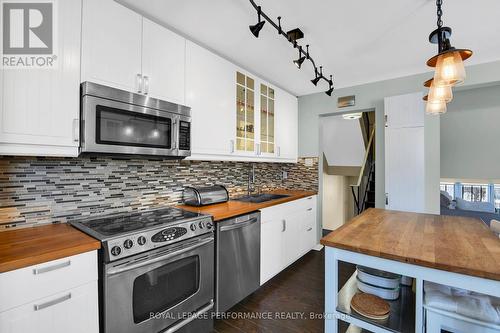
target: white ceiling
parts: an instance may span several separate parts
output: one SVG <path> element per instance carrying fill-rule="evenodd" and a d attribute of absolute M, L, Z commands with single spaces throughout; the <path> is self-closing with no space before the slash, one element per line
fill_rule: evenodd
<path fill-rule="evenodd" d="M 283 16 L 282 25 L 285 31 L 298 27 L 306 34 L 299 44 L 311 44 L 310 53 L 318 65 L 324 65 L 324 74 L 334 74 L 335 87 L 340 88 L 425 72 L 429 70 L 425 65 L 426 60 L 436 53 L 436 47 L 428 43 L 428 34 L 436 27 L 435 0 L 361 0 L 355 1 L 341 0 L 256 0 L 266 14 L 272 17 Z M 302 95 L 326 90 L 328 85 L 324 82 L 316 87 L 309 82 L 315 75 L 310 65 L 305 65 L 299 71 L 291 61 L 297 57 L 297 51 L 267 23 L 257 39 L 250 32 L 248 26 L 257 22 L 257 14 L 248 0 L 219 0 L 215 1 L 199 0 L 118 0 L 213 51 L 271 82 L 297 95 Z M 500 10 L 500 0 L 454 0 L 444 2 L 444 24 L 453 28 L 452 46 L 470 48 L 476 53 L 466 64 L 484 63 L 500 59 L 500 21 L 498 17 Z"/>

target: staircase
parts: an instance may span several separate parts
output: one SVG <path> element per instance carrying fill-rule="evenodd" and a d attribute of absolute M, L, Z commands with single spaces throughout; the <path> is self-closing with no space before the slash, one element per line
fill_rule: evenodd
<path fill-rule="evenodd" d="M 367 142 L 364 160 L 356 184 L 351 184 L 351 190 L 354 200 L 354 213 L 357 215 L 361 213 L 366 209 L 375 207 L 375 155 L 374 144 L 375 126 L 369 130 L 369 126 L 364 126 L 366 130 L 365 142 Z"/>

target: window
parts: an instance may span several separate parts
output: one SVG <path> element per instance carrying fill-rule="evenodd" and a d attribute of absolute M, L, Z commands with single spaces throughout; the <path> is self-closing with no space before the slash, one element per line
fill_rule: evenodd
<path fill-rule="evenodd" d="M 440 190 L 446 192 L 453 198 L 455 197 L 454 192 L 454 184 L 452 183 L 441 183 L 440 186 Z"/>
<path fill-rule="evenodd" d="M 462 199 L 473 202 L 489 202 L 488 184 L 462 184 Z"/>
<path fill-rule="evenodd" d="M 494 194 L 495 196 L 494 201 L 495 207 L 498 211 L 500 208 L 500 184 L 495 184 L 494 187 Z"/>
<path fill-rule="evenodd" d="M 251 78 L 237 71 L 236 80 L 236 88 L 237 90 L 236 94 L 237 98 L 236 103 L 237 120 L 236 129 L 236 150 L 243 151 L 254 151 L 255 147 L 255 137 L 254 130 L 255 132 L 254 115 L 254 80 Z"/>
<path fill-rule="evenodd" d="M 263 153 L 274 153 L 274 102 L 275 104 L 274 95 L 274 90 L 261 83 L 260 87 L 260 91 L 261 101 L 260 105 L 261 111 L 260 115 L 261 129 L 260 139 L 261 145 L 261 149 Z"/>

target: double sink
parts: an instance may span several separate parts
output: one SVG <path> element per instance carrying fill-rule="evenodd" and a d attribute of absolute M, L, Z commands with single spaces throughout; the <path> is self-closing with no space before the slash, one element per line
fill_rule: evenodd
<path fill-rule="evenodd" d="M 238 201 L 254 203 L 261 203 L 278 199 L 289 197 L 289 195 L 275 194 L 265 193 L 261 193 L 263 194 L 257 194 L 244 196 L 232 199 Z"/>

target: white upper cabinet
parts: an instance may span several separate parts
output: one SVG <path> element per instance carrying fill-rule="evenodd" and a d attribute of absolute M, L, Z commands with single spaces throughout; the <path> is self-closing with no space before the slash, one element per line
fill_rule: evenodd
<path fill-rule="evenodd" d="M 147 85 L 144 92 L 152 97 L 180 104 L 185 104 L 185 52 L 186 40 L 178 35 L 155 23 L 145 18 L 144 17 L 143 22 L 142 63 L 142 73 L 144 81 Z"/>
<path fill-rule="evenodd" d="M 185 39 L 163 27 L 143 17 L 139 14 L 111 0 L 85 0 L 83 5 L 82 58 L 82 82 L 89 81 L 128 91 L 144 94 L 159 99 L 180 104 L 185 104 Z"/>
<path fill-rule="evenodd" d="M 80 69 L 81 0 L 66 0 L 57 2 L 56 13 L 58 25 L 54 30 L 57 35 L 58 43 L 54 53 L 57 57 L 56 69 L 0 69 L 0 155 L 68 156 L 78 156 L 79 93 Z"/>
<path fill-rule="evenodd" d="M 123 6 L 111 0 L 83 0 L 82 32 L 82 82 L 89 81 L 129 91 L 140 91 L 139 85 L 141 72 L 142 40 L 142 16 Z"/>
<path fill-rule="evenodd" d="M 192 159 L 215 159 L 225 155 L 228 160 L 235 154 L 236 126 L 236 69 L 234 65 L 209 51 L 187 40 L 186 45 L 186 104 L 192 108 Z"/>
<path fill-rule="evenodd" d="M 275 89 L 276 101 L 275 106 L 276 122 L 275 120 L 276 146 L 276 154 L 277 158 L 296 163 L 298 155 L 298 101 L 296 97 L 287 93 L 280 89 Z"/>

